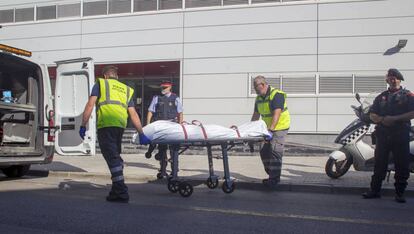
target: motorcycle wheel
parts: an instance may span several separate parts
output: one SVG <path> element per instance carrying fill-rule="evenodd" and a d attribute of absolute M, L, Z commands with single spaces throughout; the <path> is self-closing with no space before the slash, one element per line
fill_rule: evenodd
<path fill-rule="evenodd" d="M 344 160 L 339 161 L 332 158 L 329 158 L 327 162 L 326 161 L 325 171 L 327 175 L 331 178 L 336 179 L 344 175 L 349 169 L 352 164 L 352 158 L 348 158 Z"/>

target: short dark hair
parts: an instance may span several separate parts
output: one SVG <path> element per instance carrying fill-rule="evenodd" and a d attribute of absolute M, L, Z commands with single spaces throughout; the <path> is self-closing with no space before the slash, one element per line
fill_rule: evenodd
<path fill-rule="evenodd" d="M 118 71 L 118 68 L 116 66 L 112 65 L 107 65 L 109 66 L 105 66 L 102 70 L 102 75 L 105 75 L 108 71 L 112 70 L 116 72 Z"/>

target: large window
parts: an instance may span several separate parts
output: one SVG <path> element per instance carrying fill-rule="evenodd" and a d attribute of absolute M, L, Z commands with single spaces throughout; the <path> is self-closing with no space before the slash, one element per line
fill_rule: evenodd
<path fill-rule="evenodd" d="M 12 9 L 8 10 L 0 10 L 0 23 L 6 23 L 13 22 L 14 20 L 14 10 Z"/>
<path fill-rule="evenodd" d="M 32 8 L 25 8 L 15 9 L 15 22 L 33 21 L 34 19 L 34 7 L 30 7 Z"/>
<path fill-rule="evenodd" d="M 39 6 L 35 9 L 37 10 L 36 15 L 36 19 L 39 20 L 56 19 L 56 5 L 51 5 L 53 6 Z"/>
<path fill-rule="evenodd" d="M 102 15 L 106 15 L 107 13 L 107 1 L 105 0 L 93 1 L 95 0 L 85 0 L 83 4 L 83 15 L 86 16 Z"/>

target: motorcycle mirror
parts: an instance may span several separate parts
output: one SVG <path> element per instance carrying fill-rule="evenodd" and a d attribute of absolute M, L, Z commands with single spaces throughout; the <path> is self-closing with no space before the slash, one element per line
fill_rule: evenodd
<path fill-rule="evenodd" d="M 360 99 L 362 98 L 360 97 L 359 93 L 356 93 L 355 96 L 356 100 L 360 103 L 362 104 Z"/>

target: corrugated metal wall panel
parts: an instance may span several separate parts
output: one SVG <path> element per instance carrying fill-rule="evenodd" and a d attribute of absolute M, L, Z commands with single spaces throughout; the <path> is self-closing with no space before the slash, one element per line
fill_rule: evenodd
<path fill-rule="evenodd" d="M 0 10 L 0 23 L 6 23 L 13 22 L 14 18 L 14 10 L 12 9 L 10 10 Z"/>
<path fill-rule="evenodd" d="M 385 78 L 382 76 L 355 76 L 355 92 L 358 93 L 370 93 L 378 91 L 382 91 L 386 89 L 387 87 L 385 80 L 384 82 Z"/>
<path fill-rule="evenodd" d="M 289 77 L 283 76 L 282 83 L 282 90 L 289 94 L 316 94 L 316 80 L 315 76 L 313 77 Z"/>
<path fill-rule="evenodd" d="M 157 10 L 157 0 L 134 0 L 134 12 L 145 11 Z"/>
<path fill-rule="evenodd" d="M 100 1 L 85 1 L 83 4 L 83 15 L 86 16 L 102 15 L 106 15 L 107 13 L 107 2 L 106 0 Z"/>
<path fill-rule="evenodd" d="M 200 7 L 215 6 L 220 6 L 221 4 L 221 0 L 186 0 L 186 5 L 185 3 L 186 8 Z"/>
<path fill-rule="evenodd" d="M 43 20 L 52 19 L 56 19 L 56 5 L 52 5 L 52 6 L 40 6 L 35 9 L 37 9 L 36 16 L 37 20 Z"/>
<path fill-rule="evenodd" d="M 319 93 L 353 93 L 353 80 L 352 76 L 321 76 L 319 79 Z"/>
<path fill-rule="evenodd" d="M 81 7 L 80 3 L 76 3 L 74 4 L 70 4 L 58 5 L 58 18 L 72 17 L 79 16 L 80 16 L 80 11 Z"/>
<path fill-rule="evenodd" d="M 15 22 L 33 21 L 34 19 L 34 9 L 32 6 L 31 8 L 27 8 L 15 9 Z"/>
<path fill-rule="evenodd" d="M 132 12 L 131 11 L 131 0 L 110 0 L 108 1 L 109 5 L 109 14 L 124 13 Z"/>
<path fill-rule="evenodd" d="M 182 8 L 182 0 L 159 0 L 159 9 L 178 9 Z"/>

